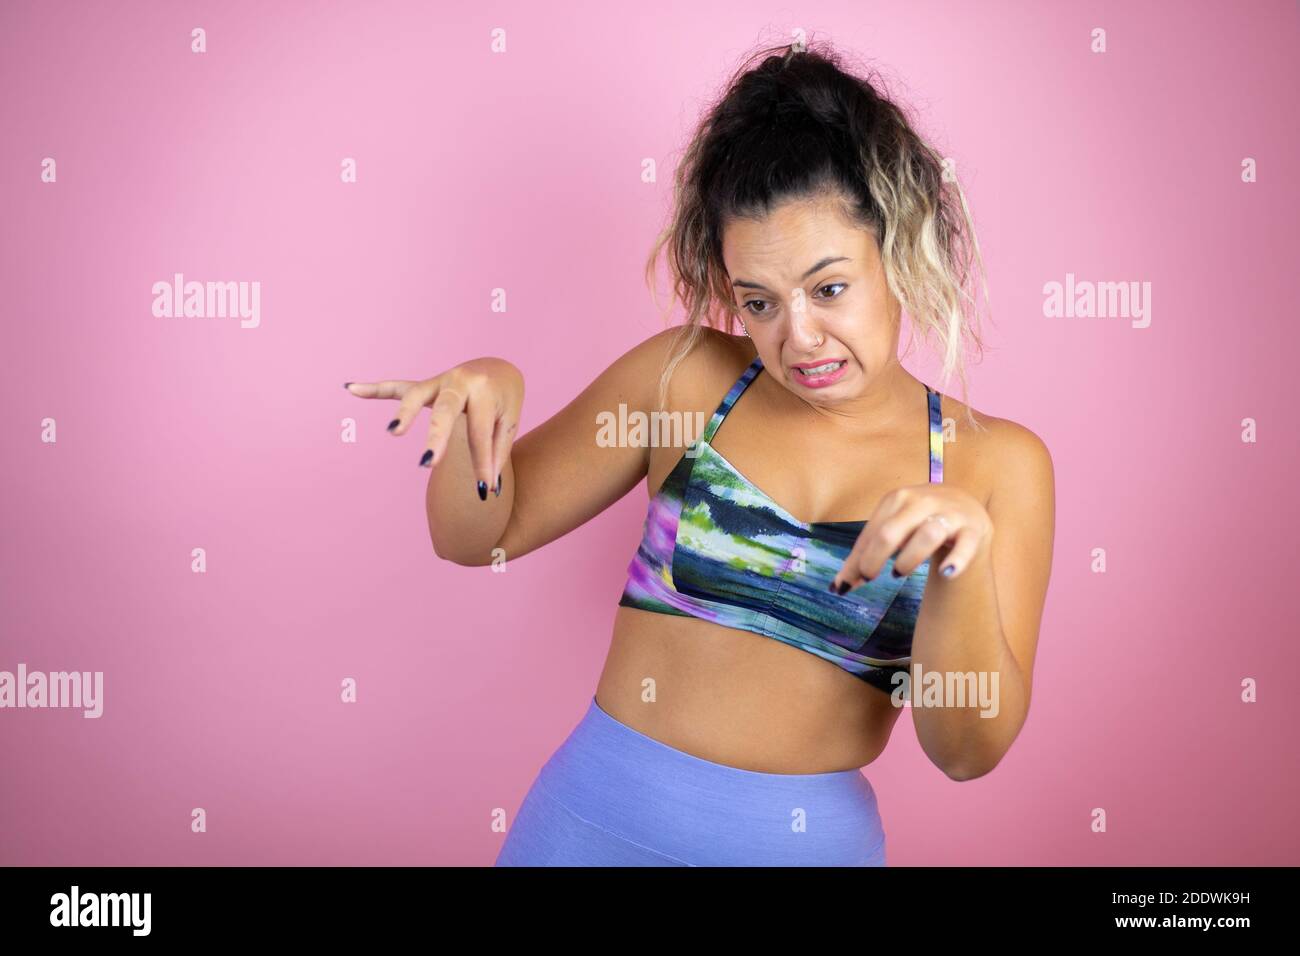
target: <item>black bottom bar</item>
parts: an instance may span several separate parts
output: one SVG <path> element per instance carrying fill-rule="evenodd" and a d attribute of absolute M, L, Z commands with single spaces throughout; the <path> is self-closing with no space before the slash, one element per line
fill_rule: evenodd
<path fill-rule="evenodd" d="M 1028 928 L 1069 939 L 1102 936 L 1139 941 L 1203 939 L 1228 946 L 1256 930 L 1286 931 L 1292 926 L 1284 913 L 1297 873 L 1291 868 L 1074 868 L 690 869 L 316 868 L 1 868 L 0 917 L 7 943 L 24 938 L 74 937 L 78 944 L 153 938 L 171 943 L 241 943 L 281 939 L 325 942 L 454 939 L 443 934 L 465 931 L 484 944 L 515 934 L 624 944 L 647 935 L 673 946 L 687 937 L 661 935 L 678 923 L 691 929 L 693 942 L 713 930 L 728 939 L 764 935 L 774 928 L 805 933 L 810 943 L 831 932 L 916 946 L 940 938 L 992 945 L 1019 939 Z"/>

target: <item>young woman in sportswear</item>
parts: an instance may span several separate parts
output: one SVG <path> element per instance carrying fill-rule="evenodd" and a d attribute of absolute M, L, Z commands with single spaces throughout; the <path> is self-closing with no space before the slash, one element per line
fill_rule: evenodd
<path fill-rule="evenodd" d="M 898 357 L 902 310 L 923 339 L 939 343 L 946 376 L 961 368 L 966 346 L 979 346 L 972 278 L 979 255 L 962 192 L 942 158 L 915 133 L 902 110 L 824 51 L 785 47 L 762 52 L 735 75 L 694 136 L 676 174 L 673 218 L 649 257 L 649 277 L 664 246 L 687 322 L 651 337 L 616 360 L 564 409 L 516 441 L 524 377 L 504 358 L 472 360 L 426 380 L 347 384 L 357 397 L 399 400 L 389 431 L 406 435 L 424 406 L 432 409 L 421 465 L 431 467 L 426 510 L 437 555 L 461 565 L 490 565 L 495 552 L 514 560 L 575 529 L 646 480 L 651 497 L 642 538 L 631 557 L 608 658 L 585 715 L 540 771 L 509 830 L 496 865 L 885 865 L 886 835 L 864 767 L 881 754 L 907 697 L 919 743 L 932 762 L 955 781 L 987 774 L 1007 752 L 1024 723 L 1054 541 L 1054 484 L 1051 458 L 1038 436 L 1019 424 L 978 413 L 905 372 Z M 665 411 L 689 422 L 705 412 L 705 430 L 675 447 L 638 442 L 614 448 L 596 440 L 597 418 L 624 403 L 630 413 Z M 993 709 L 974 701 L 976 682 L 997 692 Z M 963 703 L 950 699 L 958 684 L 970 692 Z"/>

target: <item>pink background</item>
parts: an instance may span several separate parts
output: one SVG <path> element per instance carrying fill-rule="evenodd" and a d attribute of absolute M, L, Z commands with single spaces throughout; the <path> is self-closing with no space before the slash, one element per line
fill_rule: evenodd
<path fill-rule="evenodd" d="M 440 563 L 427 540 L 419 438 L 386 435 L 392 406 L 349 398 L 342 381 L 426 377 L 476 355 L 505 355 L 526 372 L 525 431 L 559 409 L 606 363 L 660 326 L 640 269 L 666 210 L 676 155 L 700 110 L 743 53 L 796 27 L 879 64 L 963 179 L 990 273 L 995 351 L 972 372 L 975 407 L 1033 428 L 1053 451 L 1058 483 L 1057 545 L 1028 726 L 992 775 L 958 785 L 925 759 L 906 716 L 868 776 L 878 792 L 893 864 L 1300 864 L 1295 563 L 1297 445 L 1289 389 L 1296 346 L 1298 12 L 1296 3 L 827 3 L 796 11 L 777 3 L 501 4 L 471 15 L 426 3 L 6 3 L 0 8 L 3 378 L 0 669 L 105 671 L 105 716 L 94 721 L 68 710 L 0 711 L 0 862 L 8 864 L 491 864 L 503 837 L 489 828 L 494 807 L 513 814 L 538 769 L 585 711 L 603 663 L 617 599 L 645 510 L 643 487 L 576 532 L 498 573 Z M 262 282 L 261 323 L 153 317 L 151 285 L 180 271 L 190 279 Z M 1043 284 L 1080 279 L 1152 282 L 1153 323 L 1043 317 Z M 359 680 L 359 703 L 339 703 L 342 678 Z M 1259 703 L 1239 702 L 1244 676 L 1259 680 Z M 1091 28 L 1107 29 L 1109 53 L 1089 52 Z M 207 28 L 208 53 L 190 53 L 192 27 Z M 1259 182 L 1239 181 L 1243 156 L 1258 160 Z M 359 182 L 340 183 L 340 161 L 355 156 Z M 190 833 L 191 808 L 208 811 L 208 833 Z M 38 440 L 45 416 L 58 420 L 58 444 Z M 642 157 L 658 161 L 658 183 L 640 182 Z M 1108 833 L 1090 832 L 1092 808 L 1107 809 Z M 193 547 L 207 549 L 208 573 L 190 572 Z M 39 181 L 45 156 L 58 160 L 56 185 Z M 507 30 L 507 54 L 489 52 L 494 27 Z M 358 419 L 358 443 L 339 440 L 345 417 Z M 1258 420 L 1258 444 L 1240 441 L 1246 417 Z M 1096 547 L 1108 551 L 1108 573 L 1089 571 Z M 496 287 L 508 289 L 508 313 L 490 311 Z M 907 364 L 935 384 L 934 362 Z"/>

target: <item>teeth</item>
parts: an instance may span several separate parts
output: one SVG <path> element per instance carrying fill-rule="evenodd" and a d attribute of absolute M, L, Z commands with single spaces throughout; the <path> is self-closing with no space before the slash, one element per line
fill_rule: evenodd
<path fill-rule="evenodd" d="M 802 368 L 798 370 L 805 375 L 810 375 L 821 374 L 835 370 L 843 363 L 841 362 L 833 362 L 823 365 L 811 368 Z"/>

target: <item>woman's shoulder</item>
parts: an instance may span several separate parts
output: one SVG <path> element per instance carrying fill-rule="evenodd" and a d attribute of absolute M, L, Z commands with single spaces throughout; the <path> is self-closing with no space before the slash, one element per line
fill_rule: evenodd
<path fill-rule="evenodd" d="M 945 392 L 942 397 L 945 467 L 957 469 L 969 485 L 985 488 L 987 499 L 995 488 L 1016 484 L 1022 489 L 1053 482 L 1053 468 L 1051 456 L 1044 440 L 1027 425 L 1009 418 L 998 417 L 979 411 Z"/>
<path fill-rule="evenodd" d="M 650 337 L 644 344 L 654 355 L 661 375 L 666 378 L 666 392 L 665 407 L 670 410 L 712 410 L 758 356 L 749 337 L 731 334 L 706 326 L 692 327 L 681 325 L 671 327 Z"/>

